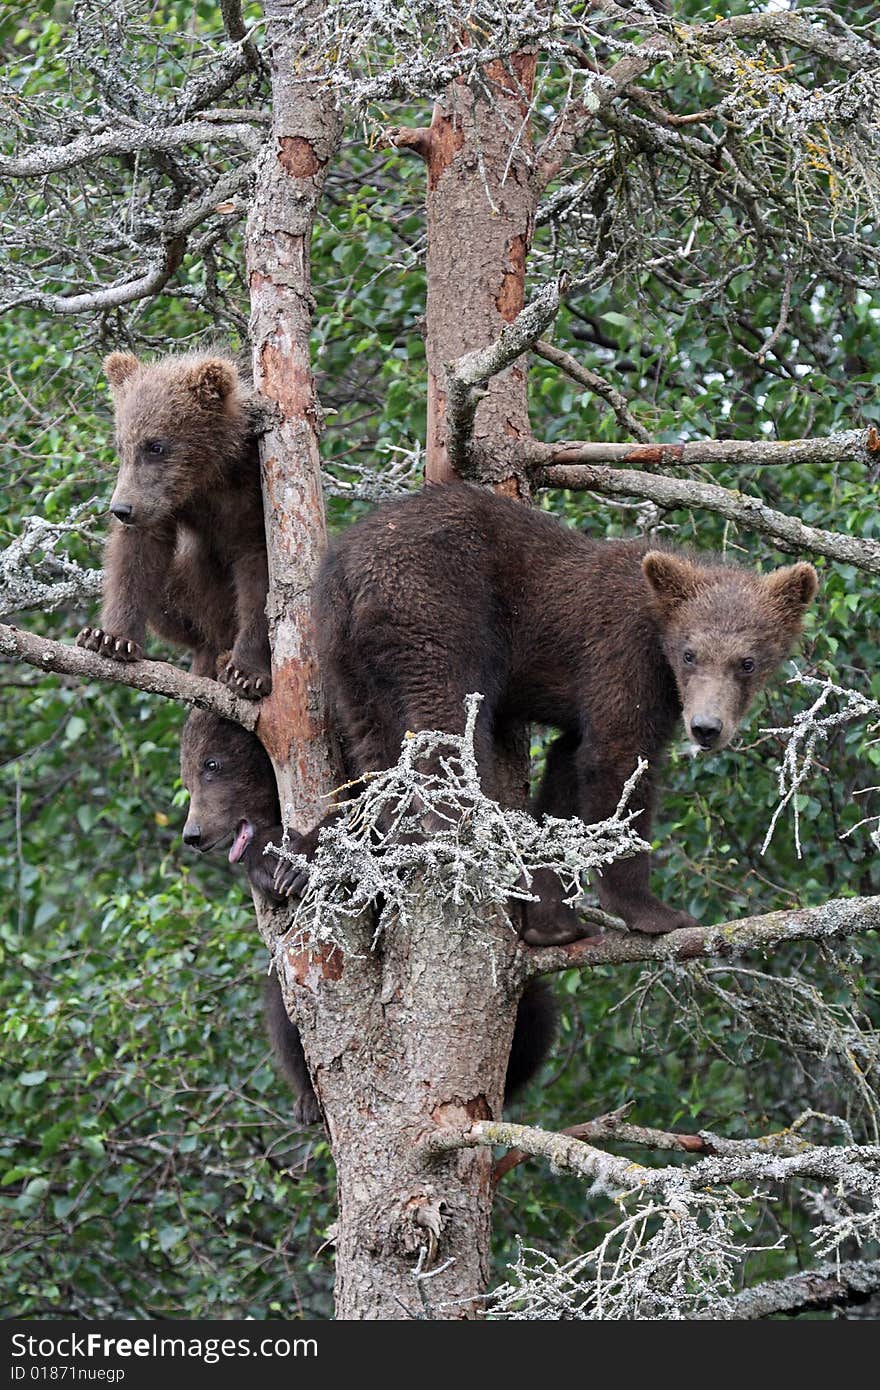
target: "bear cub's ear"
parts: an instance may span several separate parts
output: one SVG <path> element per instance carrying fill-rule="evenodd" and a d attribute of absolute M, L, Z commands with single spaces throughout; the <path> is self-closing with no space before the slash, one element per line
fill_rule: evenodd
<path fill-rule="evenodd" d="M 669 613 L 695 595 L 700 584 L 700 576 L 697 567 L 684 557 L 663 551 L 648 551 L 642 561 L 642 571 L 652 591 L 656 603 L 664 613 Z"/>
<path fill-rule="evenodd" d="M 774 571 L 763 580 L 766 592 L 786 620 L 798 622 L 817 592 L 819 584 L 818 574 L 810 563 L 800 562 Z"/>
<path fill-rule="evenodd" d="M 138 358 L 131 353 L 115 352 L 106 357 L 103 364 L 104 373 L 114 392 L 119 391 L 138 369 L 140 365 Z"/>
<path fill-rule="evenodd" d="M 207 358 L 198 362 L 192 367 L 187 376 L 187 385 L 201 405 L 207 408 L 215 408 L 223 403 L 235 390 L 238 378 L 235 366 L 230 362 L 222 358 Z"/>

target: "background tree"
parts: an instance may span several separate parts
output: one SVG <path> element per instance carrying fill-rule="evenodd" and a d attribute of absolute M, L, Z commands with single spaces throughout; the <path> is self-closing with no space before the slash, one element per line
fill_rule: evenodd
<path fill-rule="evenodd" d="M 672 758 L 658 835 L 660 891 L 707 922 L 747 919 L 736 931 L 674 939 L 707 964 L 677 965 L 655 946 L 610 937 L 598 947 L 514 960 L 510 936 L 483 908 L 478 916 L 503 965 L 494 983 L 485 966 L 484 935 L 439 930 L 435 900 L 416 892 L 408 926 L 386 932 L 380 959 L 348 952 L 341 980 L 289 985 L 327 1111 L 340 1188 L 339 1311 L 346 1316 L 462 1315 L 489 1280 L 490 1140 L 546 1154 L 592 1179 L 589 1196 L 560 1176 L 539 1179 L 535 1163 L 506 1176 L 496 1201 L 496 1253 L 503 1264 L 516 1231 L 544 1253 L 518 1256 L 498 1314 L 531 1316 L 764 1316 L 776 1309 L 868 1299 L 876 1283 L 877 1008 L 869 936 L 829 943 L 853 930 L 876 929 L 876 101 L 879 58 L 869 7 L 829 7 L 817 14 L 734 5 L 722 21 L 700 4 L 46 6 L 2 22 L 10 129 L 0 293 L 8 388 L 7 607 L 52 646 L 5 668 L 8 1301 L 19 1313 L 329 1312 L 327 1254 L 317 1253 L 331 1214 L 327 1145 L 288 1134 L 255 1019 L 257 949 L 239 887 L 205 868 L 189 873 L 168 806 L 175 770 L 176 709 L 97 678 L 119 674 L 62 647 L 94 602 L 97 506 L 65 530 L 70 509 L 102 492 L 114 466 L 105 405 L 94 395 L 98 351 L 124 343 L 151 352 L 220 332 L 243 348 L 249 307 L 256 384 L 278 409 L 263 443 L 269 513 L 276 687 L 258 726 L 297 824 L 312 819 L 331 785 L 305 612 L 307 578 L 324 535 L 318 460 L 332 526 L 351 520 L 367 501 L 453 468 L 612 536 L 636 528 L 735 551 L 768 566 L 770 543 L 823 563 L 823 602 L 812 624 L 806 674 L 835 680 L 812 719 L 785 733 L 817 688 L 776 688 L 738 749 L 702 764 Z M 497 1110 L 516 987 L 526 968 L 592 965 L 582 988 L 580 971 L 563 975 L 568 1007 L 556 1083 L 529 1110 L 547 1131 L 635 1103 L 635 1114 L 591 1122 L 578 1142 L 491 1127 L 452 1099 L 487 1093 Z M 604 1149 L 619 1144 L 670 1147 L 711 1165 L 674 1181 L 664 1166 L 634 1183 L 636 1208 L 622 1225 L 604 1193 L 630 1186 Z M 785 1276 L 808 1260 L 815 1227 L 821 1250 L 860 1264 L 805 1288 Z M 770 815 L 782 796 L 800 818 L 801 858 L 782 821 L 761 855 Z M 190 683 L 140 668 L 141 684 L 192 697 Z M 383 1030 L 380 1003 L 400 984 L 405 1007 Z M 730 1285 L 776 1280 L 749 1300 L 730 1302 Z M 735 1180 L 723 1211 L 701 1194 Z M 377 1081 L 394 1077 L 394 1101 L 374 1102 Z M 9 657 L 28 656 L 21 638 L 0 638 Z M 525 778 L 511 749 L 511 800 Z M 729 948 L 774 944 L 765 960 Z M 610 1256 L 618 1287 L 594 1277 Z M 784 943 L 788 935 L 821 935 L 822 945 Z"/>

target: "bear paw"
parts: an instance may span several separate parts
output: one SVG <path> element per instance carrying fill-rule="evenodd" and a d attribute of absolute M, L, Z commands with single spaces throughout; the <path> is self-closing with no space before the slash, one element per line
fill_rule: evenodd
<path fill-rule="evenodd" d="M 599 936 L 603 933 L 599 926 L 580 917 L 575 910 L 563 903 L 548 905 L 541 902 L 526 902 L 522 938 L 527 944 L 540 947 L 567 944 L 581 939 Z"/>
<path fill-rule="evenodd" d="M 123 636 L 119 636 L 101 629 L 86 626 L 82 629 L 76 638 L 76 645 L 117 661 L 134 662 L 143 659 L 143 649 L 139 644 Z"/>
<path fill-rule="evenodd" d="M 236 694 L 249 700 L 258 700 L 270 694 L 272 686 L 271 676 L 268 671 L 251 669 L 237 665 L 234 659 L 230 659 L 220 673 L 220 680 Z"/>
<path fill-rule="evenodd" d="M 675 910 L 659 903 L 643 912 L 625 920 L 630 931 L 653 935 L 664 934 L 701 925 L 687 912 Z"/>
<path fill-rule="evenodd" d="M 273 891 L 282 898 L 301 897 L 304 893 L 308 884 L 308 869 L 303 866 L 297 866 L 286 860 L 279 860 L 273 876 Z M 288 847 L 294 852 L 302 852 L 290 843 Z"/>
<path fill-rule="evenodd" d="M 294 1117 L 297 1123 L 305 1125 L 312 1125 L 322 1122 L 322 1113 L 316 1096 L 311 1088 L 299 1096 L 294 1107 Z"/>

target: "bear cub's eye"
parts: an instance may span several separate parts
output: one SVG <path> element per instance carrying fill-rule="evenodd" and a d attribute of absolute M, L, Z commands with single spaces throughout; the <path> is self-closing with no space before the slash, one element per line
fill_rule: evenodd
<path fill-rule="evenodd" d="M 741 660 L 741 668 L 743 672 L 750 673 L 754 671 L 756 664 L 754 659 L 748 657 Z"/>
<path fill-rule="evenodd" d="M 145 445 L 145 450 L 149 455 L 159 457 L 163 456 L 167 453 L 167 448 L 164 442 L 160 440 L 148 440 Z"/>
<path fill-rule="evenodd" d="M 220 763 L 215 759 L 209 758 L 204 761 L 203 767 L 207 772 L 216 772 L 220 770 Z"/>
<path fill-rule="evenodd" d="M 690 649 L 685 649 L 683 655 L 683 659 L 686 664 L 694 664 L 696 661 L 696 654 Z"/>

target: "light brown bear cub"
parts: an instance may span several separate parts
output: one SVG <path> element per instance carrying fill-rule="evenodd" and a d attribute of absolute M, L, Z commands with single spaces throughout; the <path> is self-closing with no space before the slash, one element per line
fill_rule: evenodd
<path fill-rule="evenodd" d="M 103 365 L 114 396 L 116 434 L 121 466 L 109 508 L 115 519 L 106 551 L 103 607 L 100 627 L 85 627 L 77 644 L 120 661 L 140 660 L 147 627 L 168 642 L 194 650 L 194 672 L 218 677 L 239 694 L 256 700 L 271 690 L 269 643 L 265 610 L 268 576 L 258 455 L 248 392 L 233 361 L 209 354 L 173 354 L 146 365 L 131 354 L 112 353 Z"/>

